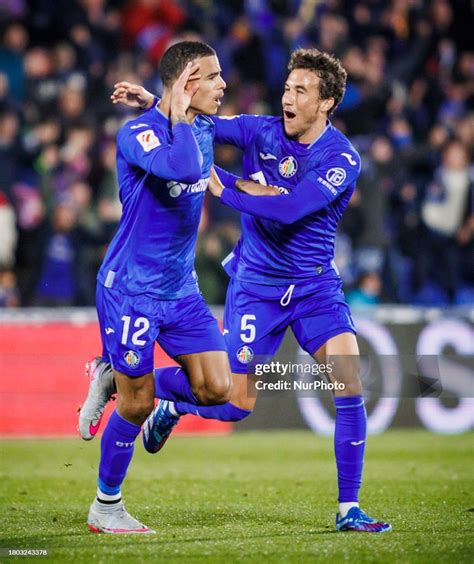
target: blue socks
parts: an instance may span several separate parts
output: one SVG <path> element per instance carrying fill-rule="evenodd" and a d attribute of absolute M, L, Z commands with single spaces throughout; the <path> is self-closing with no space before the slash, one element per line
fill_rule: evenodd
<path fill-rule="evenodd" d="M 109 496 L 114 496 L 120 492 L 121 485 L 124 479 L 133 454 L 134 446 L 134 442 L 141 429 L 141 427 L 125 420 L 114 410 L 109 420 L 102 436 L 101 443 L 101 456 L 99 468 L 99 475 L 98 484 L 100 491 Z"/>
<path fill-rule="evenodd" d="M 154 369 L 155 397 L 175 402 L 182 401 L 197 405 L 197 400 L 191 388 L 188 377 L 183 369 L 179 367 L 166 367 L 164 368 Z"/>
<path fill-rule="evenodd" d="M 335 397 L 334 401 L 336 409 L 336 421 L 334 441 L 334 445 L 338 476 L 339 503 L 352 502 L 357 502 L 361 483 L 367 428 L 367 417 L 363 397 L 358 395 L 347 397 Z"/>
<path fill-rule="evenodd" d="M 242 409 L 229 402 L 219 405 L 203 406 L 192 404 L 185 402 L 175 402 L 175 409 L 180 415 L 191 414 L 199 416 L 203 418 L 224 421 L 240 421 L 252 413 L 252 411 Z"/>
<path fill-rule="evenodd" d="M 193 393 L 187 376 L 184 370 L 178 367 L 166 367 L 154 370 L 155 392 L 155 397 L 168 400 L 174 402 L 174 407 L 179 415 L 190 414 L 196 415 L 208 419 L 213 419 L 223 421 L 239 421 L 251 414 L 251 411 L 242 409 L 228 402 L 220 405 L 203 406 L 199 405 L 197 400 Z"/>

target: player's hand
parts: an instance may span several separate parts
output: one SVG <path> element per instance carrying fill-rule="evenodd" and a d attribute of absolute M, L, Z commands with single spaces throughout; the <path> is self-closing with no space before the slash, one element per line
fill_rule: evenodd
<path fill-rule="evenodd" d="M 220 198 L 224 189 L 224 187 L 217 174 L 213 166 L 211 169 L 209 185 L 208 186 L 209 191 L 216 197 Z"/>
<path fill-rule="evenodd" d="M 171 99 L 171 120 L 173 124 L 183 120 L 186 121 L 186 112 L 190 105 L 192 98 L 199 88 L 199 84 L 198 81 L 201 76 L 196 73 L 199 69 L 199 65 L 190 61 L 186 66 L 184 70 L 173 85 Z"/>
<path fill-rule="evenodd" d="M 154 98 L 153 94 L 146 90 L 144 87 L 137 84 L 133 84 L 126 81 L 122 81 L 114 84 L 114 90 L 111 96 L 111 99 L 113 104 L 121 103 L 130 107 L 140 108 L 144 110 L 148 109 L 152 106 Z"/>
<path fill-rule="evenodd" d="M 236 188 L 240 191 L 250 195 L 257 196 L 279 196 L 281 192 L 278 187 L 271 185 L 267 186 L 256 182 L 239 179 L 236 183 Z"/>

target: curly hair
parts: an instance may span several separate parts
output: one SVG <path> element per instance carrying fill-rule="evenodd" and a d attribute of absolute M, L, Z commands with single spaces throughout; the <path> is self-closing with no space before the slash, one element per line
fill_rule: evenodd
<path fill-rule="evenodd" d="M 308 49 L 301 48 L 294 51 L 291 56 L 288 66 L 289 73 L 296 69 L 307 69 L 313 71 L 320 79 L 319 89 L 320 91 L 320 98 L 324 100 L 330 98 L 334 98 L 334 105 L 328 112 L 329 115 L 333 112 L 344 96 L 346 85 L 347 73 L 343 67 L 341 61 L 334 56 L 328 53 L 322 52 L 314 48 Z"/>
<path fill-rule="evenodd" d="M 183 71 L 188 63 L 198 58 L 212 56 L 216 55 L 215 50 L 207 44 L 200 42 L 188 41 L 184 41 L 172 45 L 164 54 L 161 60 L 159 68 L 159 72 L 164 85 L 170 87 L 174 81 Z"/>

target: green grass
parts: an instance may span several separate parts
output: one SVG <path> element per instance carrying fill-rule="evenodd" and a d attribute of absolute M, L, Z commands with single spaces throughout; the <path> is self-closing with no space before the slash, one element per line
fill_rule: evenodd
<path fill-rule="evenodd" d="M 367 511 L 392 523 L 394 532 L 382 535 L 335 533 L 336 487 L 332 441 L 306 432 L 239 433 L 229 437 L 172 438 L 160 455 L 150 456 L 139 444 L 123 491 L 131 514 L 157 530 L 157 535 L 145 537 L 94 535 L 87 531 L 85 523 L 88 507 L 94 495 L 99 442 L 85 443 L 79 440 L 45 441 L 3 441 L 0 445 L 0 547 L 49 550 L 48 560 L 86 562 L 224 562 L 329 562 L 472 562 L 474 558 L 473 434 L 452 437 L 431 435 L 423 431 L 393 431 L 369 439 L 361 504 Z"/>

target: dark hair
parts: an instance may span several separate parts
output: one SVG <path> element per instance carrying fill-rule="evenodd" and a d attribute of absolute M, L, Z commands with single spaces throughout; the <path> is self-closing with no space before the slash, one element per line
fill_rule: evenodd
<path fill-rule="evenodd" d="M 314 48 L 309 49 L 297 49 L 292 54 L 288 66 L 289 73 L 296 69 L 307 69 L 313 71 L 320 79 L 319 89 L 320 91 L 320 98 L 324 100 L 330 98 L 334 98 L 334 106 L 328 111 L 328 115 L 333 112 L 344 96 L 346 85 L 347 73 L 343 67 L 341 61 L 328 53 L 322 52 Z"/>
<path fill-rule="evenodd" d="M 207 44 L 200 42 L 188 41 L 184 41 L 175 44 L 168 49 L 164 54 L 161 60 L 159 68 L 159 72 L 164 85 L 170 87 L 174 81 L 183 71 L 188 63 L 198 58 L 217 55 L 215 50 Z"/>

